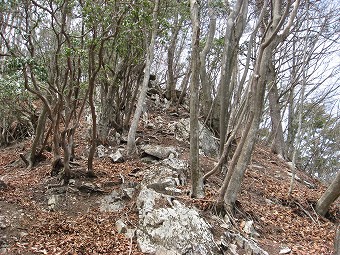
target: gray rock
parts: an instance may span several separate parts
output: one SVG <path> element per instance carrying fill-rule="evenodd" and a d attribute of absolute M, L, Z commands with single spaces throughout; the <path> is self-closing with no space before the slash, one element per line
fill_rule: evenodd
<path fill-rule="evenodd" d="M 169 157 L 171 153 L 176 154 L 176 151 L 174 147 L 166 147 L 158 145 L 145 145 L 141 147 L 142 152 L 143 150 L 142 156 L 152 156 L 158 159 L 165 159 Z"/>
<path fill-rule="evenodd" d="M 219 145 L 218 140 L 216 139 L 211 131 L 205 127 L 204 127 L 202 123 L 199 123 L 199 145 L 200 149 L 204 155 L 212 157 L 214 157 L 218 155 L 218 151 Z M 190 130 L 190 120 L 191 119 L 187 118 L 186 119 L 182 119 L 175 123 L 175 131 L 174 129 L 176 139 L 180 141 L 185 141 L 189 142 Z M 174 128 L 172 123 L 170 128 Z"/>
<path fill-rule="evenodd" d="M 162 195 L 151 189 L 144 188 L 140 193 L 137 200 L 137 207 L 139 210 L 139 216 L 140 222 L 137 231 L 137 242 L 142 252 L 154 254 L 190 254 L 194 255 L 207 254 L 218 254 L 218 250 L 217 246 L 214 242 L 213 236 L 210 230 L 210 226 L 200 216 L 196 210 L 188 208 L 176 200 L 172 200 L 172 207 L 162 207 L 168 204 L 167 200 L 168 196 Z"/>
<path fill-rule="evenodd" d="M 122 190 L 113 190 L 110 194 L 103 197 L 100 201 L 100 210 L 102 211 L 111 212 L 115 212 L 120 210 L 124 208 L 126 200 L 125 201 L 126 196 Z"/>
<path fill-rule="evenodd" d="M 109 159 L 110 157 L 112 161 L 114 163 L 121 163 L 125 161 L 123 156 L 121 152 L 119 151 L 121 150 L 118 150 L 114 153 L 109 155 Z"/>
<path fill-rule="evenodd" d="M 47 205 L 48 203 L 48 209 L 52 211 L 55 210 L 56 204 L 57 204 L 58 196 L 56 195 L 51 195 L 48 199 Z"/>
<path fill-rule="evenodd" d="M 127 227 L 125 223 L 120 219 L 117 221 L 116 222 L 116 227 L 117 231 L 119 234 L 123 233 L 127 233 Z"/>
<path fill-rule="evenodd" d="M 279 253 L 280 254 L 287 254 L 291 253 L 291 249 L 288 247 L 284 247 L 286 248 L 281 249 Z"/>
<path fill-rule="evenodd" d="M 237 233 L 233 233 L 228 231 L 224 233 L 224 234 L 221 238 L 221 244 L 232 254 L 240 254 L 239 251 L 240 250 L 246 251 L 245 255 L 246 254 L 259 255 L 269 255 L 268 253 L 258 246 L 258 244 L 253 240 L 249 240 Z M 235 248 L 235 244 L 236 246 L 236 251 Z M 243 254 L 245 253 L 240 253 Z"/>
<path fill-rule="evenodd" d="M 97 155 L 100 159 L 101 158 L 105 157 L 106 153 L 107 150 L 106 150 L 105 146 L 101 145 L 99 145 L 96 149 Z"/>

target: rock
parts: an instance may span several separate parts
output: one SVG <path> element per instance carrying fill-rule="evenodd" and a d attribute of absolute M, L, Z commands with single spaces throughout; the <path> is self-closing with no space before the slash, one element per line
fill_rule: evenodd
<path fill-rule="evenodd" d="M 212 132 L 202 125 L 202 123 L 199 123 L 199 145 L 200 149 L 204 155 L 212 157 L 214 157 L 218 155 L 219 144 L 217 140 L 214 136 Z M 189 142 L 190 128 L 190 120 L 191 119 L 187 118 L 186 119 L 182 119 L 175 123 L 175 131 L 174 129 L 176 139 L 180 141 L 185 141 Z M 171 126 L 173 125 L 172 123 Z"/>
<path fill-rule="evenodd" d="M 286 248 L 281 249 L 279 253 L 280 254 L 287 254 L 291 253 L 291 249 L 288 247 L 284 247 Z"/>
<path fill-rule="evenodd" d="M 48 209 L 52 211 L 55 209 L 57 203 L 58 197 L 57 195 L 51 195 L 48 200 L 47 205 L 48 203 Z"/>
<path fill-rule="evenodd" d="M 75 179 L 70 179 L 68 183 L 70 187 L 71 186 L 74 186 L 76 182 Z"/>
<path fill-rule="evenodd" d="M 176 154 L 176 151 L 174 147 L 166 147 L 158 145 L 145 145 L 141 147 L 142 152 L 143 150 L 142 157 L 148 156 L 152 156 L 158 159 L 165 159 L 169 157 L 171 153 Z"/>
<path fill-rule="evenodd" d="M 4 229 L 10 226 L 10 225 L 6 218 L 4 218 L 6 217 L 1 215 L 0 218 L 0 229 Z"/>
<path fill-rule="evenodd" d="M 137 230 L 137 242 L 142 252 L 154 254 L 190 254 L 194 255 L 207 254 L 218 254 L 218 249 L 214 242 L 213 236 L 210 230 L 210 226 L 201 218 L 196 210 L 185 207 L 183 204 L 176 200 L 172 200 L 172 207 L 161 207 L 168 204 L 167 196 L 162 195 L 151 189 L 144 188 L 140 193 L 137 200 L 137 206 L 139 213 L 140 224 Z"/>
<path fill-rule="evenodd" d="M 99 186 L 92 183 L 85 183 L 81 184 L 78 188 L 78 190 L 83 192 L 90 193 L 104 193 L 104 189 L 103 191 Z"/>
<path fill-rule="evenodd" d="M 122 190 L 113 190 L 110 194 L 103 197 L 100 202 L 100 209 L 101 211 L 114 212 L 118 211 L 124 208 L 125 206 L 125 201 L 127 197 Z"/>
<path fill-rule="evenodd" d="M 226 249 L 232 254 L 243 254 L 262 255 L 269 255 L 268 253 L 258 246 L 256 242 L 253 240 L 248 240 L 238 233 L 233 233 L 228 231 L 224 233 L 224 234 L 221 238 L 221 243 L 224 249 Z M 235 246 L 236 244 L 236 248 L 235 250 Z M 239 252 L 242 251 L 242 253 Z"/>
<path fill-rule="evenodd" d="M 259 235 L 256 231 L 253 224 L 254 223 L 251 219 L 251 221 L 248 221 L 244 222 L 244 224 L 243 231 L 251 237 L 255 237 L 253 236 L 259 237 Z"/>
<path fill-rule="evenodd" d="M 125 223 L 120 219 L 117 221 L 116 222 L 116 228 L 118 233 L 120 234 L 124 233 L 123 234 L 127 232 L 127 227 Z"/>
<path fill-rule="evenodd" d="M 106 154 L 106 150 L 105 146 L 101 145 L 99 145 L 96 149 L 97 155 L 99 158 L 103 158 Z"/>
<path fill-rule="evenodd" d="M 180 185 L 184 185 L 186 182 L 186 178 L 184 172 L 187 170 L 181 169 L 183 168 L 178 169 L 170 167 L 166 164 L 162 164 L 164 163 L 162 162 L 159 164 L 151 167 L 144 172 L 144 178 L 141 184 L 141 185 L 147 187 L 145 186 L 151 185 L 155 188 L 157 189 L 157 185 L 160 187 L 167 187 L 176 188 L 176 186 Z"/>
<path fill-rule="evenodd" d="M 112 161 L 114 163 L 123 163 L 125 161 L 123 156 L 121 152 L 119 151 L 121 150 L 118 150 L 114 153 L 109 155 L 109 159 L 110 157 Z"/>
<path fill-rule="evenodd" d="M 134 194 L 136 190 L 135 188 L 122 188 L 122 190 L 126 196 L 130 199 L 132 199 Z"/>
<path fill-rule="evenodd" d="M 2 180 L 0 180 L 0 190 L 3 190 L 7 189 L 7 184 Z"/>

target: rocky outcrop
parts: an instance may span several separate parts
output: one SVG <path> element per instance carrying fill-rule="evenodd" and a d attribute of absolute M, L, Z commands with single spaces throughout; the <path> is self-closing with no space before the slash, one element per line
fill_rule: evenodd
<path fill-rule="evenodd" d="M 210 227 L 200 215 L 196 209 L 187 207 L 174 197 L 182 192 L 177 186 L 185 184 L 185 173 L 187 170 L 187 166 L 186 162 L 175 158 L 167 159 L 149 168 L 145 173 L 144 179 L 141 184 L 142 189 L 137 198 L 137 207 L 139 211 L 139 225 L 136 233 L 138 245 L 143 253 L 150 254 L 170 254 L 174 255 L 179 254 L 219 254 L 218 248 L 214 241 Z"/>
<path fill-rule="evenodd" d="M 200 152 L 204 154 L 206 156 L 214 157 L 218 155 L 218 151 L 219 145 L 218 141 L 214 136 L 212 132 L 208 129 L 201 123 L 199 123 L 199 142 Z M 185 141 L 189 142 L 190 132 L 190 119 L 188 118 L 184 118 L 186 119 L 181 119 L 177 122 L 170 124 L 169 128 L 172 129 L 175 134 L 176 139 L 180 141 Z"/>
<path fill-rule="evenodd" d="M 139 210 L 140 218 L 140 223 L 137 232 L 137 241 L 142 252 L 149 254 L 191 254 L 195 255 L 206 254 L 219 254 L 218 249 L 215 243 L 209 226 L 196 210 L 185 206 L 175 199 L 157 192 L 152 189 L 144 188 L 140 193 L 136 203 Z"/>

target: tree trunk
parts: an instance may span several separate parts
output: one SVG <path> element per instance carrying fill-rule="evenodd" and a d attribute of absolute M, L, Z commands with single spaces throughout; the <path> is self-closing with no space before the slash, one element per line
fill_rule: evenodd
<path fill-rule="evenodd" d="M 276 82 L 275 67 L 272 60 L 270 62 L 268 75 L 269 79 L 269 84 L 268 92 L 269 102 L 270 114 L 272 126 L 271 133 L 272 141 L 271 148 L 272 152 L 278 155 L 282 158 L 286 158 L 285 145 L 282 126 L 281 117 L 281 112 L 280 108 L 278 90 Z"/>
<path fill-rule="evenodd" d="M 281 1 L 273 1 L 272 10 L 272 19 L 269 21 L 271 25 L 269 29 L 264 33 L 257 57 L 253 74 L 251 80 L 250 92 L 248 94 L 250 106 L 250 111 L 248 120 L 246 124 L 246 129 L 241 140 L 236 150 L 239 154 L 238 158 L 233 157 L 232 163 L 237 162 L 235 166 L 234 165 L 230 166 L 228 171 L 227 176 L 231 176 L 229 183 L 227 178 L 225 179 L 218 198 L 218 205 L 222 204 L 221 199 L 224 198 L 224 206 L 227 211 L 232 211 L 238 194 L 239 193 L 246 168 L 250 160 L 257 133 L 261 119 L 264 102 L 264 98 L 266 86 L 268 79 L 267 75 L 269 70 L 269 64 L 272 58 L 274 49 L 280 41 L 286 38 L 297 12 L 297 8 L 299 4 L 299 0 L 297 0 L 288 22 L 282 32 L 280 36 L 278 34 L 288 14 L 291 3 L 289 1 L 283 13 L 282 8 Z"/>
<path fill-rule="evenodd" d="M 28 160 L 29 164 L 28 167 L 29 169 L 33 168 L 34 165 L 36 160 L 37 153 L 37 149 L 41 141 L 44 136 L 44 128 L 46 123 L 47 111 L 48 110 L 46 106 L 44 105 L 41 113 L 38 119 L 38 123 L 36 128 L 35 135 L 31 148 L 30 155 L 29 153 Z"/>
<path fill-rule="evenodd" d="M 135 137 L 139 121 L 141 115 L 144 102 L 145 102 L 146 94 L 148 88 L 151 65 L 153 59 L 154 51 L 154 47 L 157 31 L 157 18 L 158 12 L 159 0 L 155 0 L 155 5 L 153 11 L 152 32 L 151 37 L 150 44 L 147 50 L 146 62 L 143 81 L 142 87 L 140 93 L 137 104 L 133 119 L 130 127 L 128 135 L 127 148 L 127 154 L 129 155 L 133 154 L 136 150 L 136 144 Z"/>
<path fill-rule="evenodd" d="M 209 7 L 208 14 L 210 19 L 209 24 L 209 28 L 207 37 L 206 42 L 202 51 L 200 54 L 200 69 L 201 91 L 201 95 L 200 93 L 201 101 L 201 110 L 202 114 L 205 118 L 209 118 L 210 109 L 212 106 L 212 90 L 211 92 L 212 86 L 212 82 L 209 77 L 207 73 L 206 66 L 206 59 L 209 52 L 211 48 L 216 30 L 216 16 L 212 6 L 211 5 L 212 0 L 208 0 L 208 9 Z"/>
<path fill-rule="evenodd" d="M 192 183 L 191 196 L 197 198 L 204 197 L 204 191 L 203 186 L 202 175 L 201 170 L 199 164 L 199 125 L 198 121 L 199 109 L 199 73 L 200 69 L 199 48 L 199 38 L 200 34 L 199 15 L 198 2 L 195 0 L 190 0 L 190 11 L 193 30 L 192 35 L 192 66 L 191 64 L 192 74 L 190 86 L 190 159 L 191 179 Z"/>
<path fill-rule="evenodd" d="M 331 205 L 340 195 L 340 170 L 337 174 L 337 175 L 326 191 L 324 193 L 318 201 L 316 207 L 316 212 L 322 216 L 325 216 L 328 210 Z"/>

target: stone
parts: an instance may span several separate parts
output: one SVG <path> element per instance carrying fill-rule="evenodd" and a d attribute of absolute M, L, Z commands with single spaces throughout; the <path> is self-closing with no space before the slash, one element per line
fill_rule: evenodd
<path fill-rule="evenodd" d="M 258 244 L 253 240 L 249 240 L 244 237 L 238 233 L 234 233 L 227 230 L 221 238 L 221 243 L 225 249 L 226 248 L 231 254 L 243 254 L 262 255 L 269 255 L 268 253 L 258 246 Z M 235 248 L 234 244 L 235 246 L 236 244 L 236 250 Z M 239 251 L 239 250 L 243 252 L 241 253 Z"/>
<path fill-rule="evenodd" d="M 116 228 L 118 233 L 121 234 L 127 233 L 127 227 L 125 223 L 120 219 L 117 221 L 116 222 Z"/>
<path fill-rule="evenodd" d="M 0 190 L 3 190 L 7 189 L 7 184 L 2 180 L 0 180 Z"/>
<path fill-rule="evenodd" d="M 142 157 L 149 156 L 156 157 L 154 158 L 161 159 L 165 159 L 169 157 L 171 153 L 175 153 L 176 155 L 176 151 L 174 147 L 168 147 L 157 145 L 145 145 L 141 147 L 142 152 L 143 150 Z"/>
<path fill-rule="evenodd" d="M 281 249 L 279 253 L 280 254 L 287 254 L 291 253 L 291 249 L 289 247 L 285 247 Z"/>
<path fill-rule="evenodd" d="M 104 193 L 104 190 L 99 187 L 99 186 L 92 183 L 82 183 L 78 188 L 79 191 L 89 193 L 100 193 L 100 194 Z"/>
<path fill-rule="evenodd" d="M 189 208 L 185 206 L 177 200 L 172 200 L 173 207 L 162 207 L 167 204 L 167 196 L 158 193 L 151 189 L 143 188 L 137 199 L 137 207 L 139 211 L 139 216 L 140 222 L 137 231 L 137 242 L 140 248 L 143 253 L 160 254 L 190 254 L 194 255 L 213 254 L 218 254 L 218 248 L 214 241 L 213 236 L 210 230 L 210 227 L 195 209 Z"/>
<path fill-rule="evenodd" d="M 100 211 L 113 212 L 119 211 L 125 207 L 124 194 L 123 195 L 120 191 L 114 190 L 110 193 L 110 194 L 103 197 L 100 201 Z"/>
<path fill-rule="evenodd" d="M 99 147 L 98 145 L 96 149 L 97 155 L 100 159 L 101 158 L 105 157 L 106 153 L 106 149 L 105 146 L 101 145 L 99 145 Z"/>
<path fill-rule="evenodd" d="M 52 211 L 55 210 L 56 204 L 57 204 L 58 196 L 56 195 L 51 195 L 48 199 L 47 206 L 48 204 L 48 209 Z"/>
<path fill-rule="evenodd" d="M 5 216 L 0 215 L 0 229 L 4 229 L 10 226 L 10 225 L 5 217 Z"/>
<path fill-rule="evenodd" d="M 109 155 L 109 159 L 110 157 L 112 161 L 114 163 L 123 163 L 125 161 L 123 156 L 120 150 L 118 150 L 114 153 Z"/>
<path fill-rule="evenodd" d="M 206 156 L 214 157 L 218 155 L 219 145 L 217 138 L 215 138 L 213 134 L 208 128 L 204 127 L 202 123 L 199 123 L 199 143 L 200 151 Z M 189 143 L 190 131 L 190 119 L 188 118 L 187 118 L 179 120 L 176 124 L 175 122 L 175 131 L 174 129 L 176 139 L 180 141 L 185 141 Z M 173 125 L 172 123 L 171 126 Z"/>

